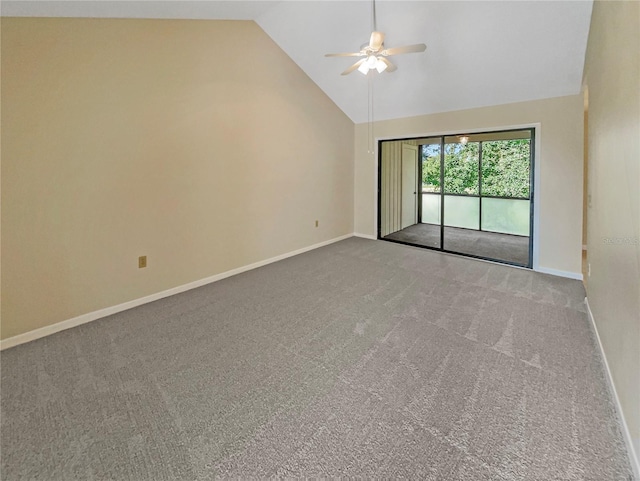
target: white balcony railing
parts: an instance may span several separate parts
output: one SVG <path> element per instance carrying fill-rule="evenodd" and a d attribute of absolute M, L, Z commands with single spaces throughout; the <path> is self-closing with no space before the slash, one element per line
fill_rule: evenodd
<path fill-rule="evenodd" d="M 495 232 L 525 236 L 530 236 L 530 201 L 526 199 L 510 199 L 470 196 L 444 195 L 445 209 L 445 226 L 480 230 L 480 217 L 482 221 L 481 226 L 483 231 Z M 422 223 L 440 224 L 440 217 L 441 211 L 440 207 L 441 197 L 440 193 L 422 193 Z M 480 216 L 480 204 L 482 208 L 482 216 Z"/>

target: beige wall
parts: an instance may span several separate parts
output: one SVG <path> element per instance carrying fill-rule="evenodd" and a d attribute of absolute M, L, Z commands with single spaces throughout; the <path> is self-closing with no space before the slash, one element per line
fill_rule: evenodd
<path fill-rule="evenodd" d="M 580 275 L 581 271 L 582 181 L 583 159 L 583 99 L 581 95 L 571 96 L 436 114 L 379 122 L 374 124 L 374 137 L 382 139 L 412 137 L 449 133 L 497 129 L 506 127 L 539 124 L 538 135 L 540 150 L 537 154 L 539 173 L 539 268 Z M 377 165 L 375 156 L 367 152 L 369 143 L 366 124 L 357 124 L 355 143 L 355 188 L 354 223 L 356 233 L 376 236 Z"/>
<path fill-rule="evenodd" d="M 125 302 L 353 232 L 353 124 L 254 22 L 212 21 L 2 18 L 2 339 L 93 311 Z M 137 269 L 137 256 L 148 255 L 148 268 Z"/>
<path fill-rule="evenodd" d="M 591 266 L 591 274 L 588 280 L 588 298 L 629 429 L 640 458 L 640 58 L 637 47 L 640 43 L 640 3 L 636 1 L 623 2 L 595 2 L 586 58 L 585 77 L 589 95 L 589 156 L 588 261 Z"/>

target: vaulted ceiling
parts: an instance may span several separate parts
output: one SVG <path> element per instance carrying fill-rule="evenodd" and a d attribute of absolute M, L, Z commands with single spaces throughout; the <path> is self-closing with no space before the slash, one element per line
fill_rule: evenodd
<path fill-rule="evenodd" d="M 380 0 L 376 1 L 377 29 L 386 34 L 385 45 L 389 47 L 420 43 L 427 44 L 427 52 L 390 57 L 398 68 L 395 72 L 365 76 L 356 71 L 346 77 L 341 74 L 356 58 L 326 58 L 323 54 L 331 52 L 357 51 L 368 41 L 372 26 L 371 1 L 152 1 L 42 1 L 16 0 L 2 2 L 2 16 L 50 16 L 83 17 L 229 19 L 254 20 L 355 123 L 366 122 L 370 116 L 367 99 L 369 88 L 374 94 L 374 120 L 381 120 L 575 94 L 580 92 L 592 6 L 592 0 L 564 1 L 420 1 Z M 216 49 L 221 46 L 212 46 L 212 60 Z"/>

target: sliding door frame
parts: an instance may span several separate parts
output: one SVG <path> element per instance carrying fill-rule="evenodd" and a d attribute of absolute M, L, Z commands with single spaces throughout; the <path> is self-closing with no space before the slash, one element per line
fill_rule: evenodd
<path fill-rule="evenodd" d="M 529 125 L 521 127 L 516 127 L 494 130 L 478 130 L 455 133 L 437 134 L 431 134 L 401 138 L 376 139 L 377 155 L 377 219 L 376 238 L 380 240 L 448 253 L 522 268 L 535 269 L 534 260 L 534 250 L 538 247 L 533 244 L 537 236 L 536 227 L 536 201 L 535 194 L 536 172 L 536 131 L 540 125 Z M 444 182 L 445 137 L 452 137 L 473 134 L 496 134 L 523 131 L 530 131 L 529 198 L 529 223 L 528 264 L 524 265 L 514 262 L 444 249 L 444 197 L 445 193 Z M 440 247 L 433 247 L 392 239 L 388 239 L 381 236 L 381 221 L 382 211 L 381 207 L 382 191 L 382 142 L 413 140 L 440 137 Z M 422 156 L 419 154 L 419 185 L 422 186 Z M 418 200 L 419 221 L 422 213 L 422 193 L 420 188 L 420 196 Z M 482 201 L 482 196 L 479 195 L 479 227 L 481 227 Z M 481 183 L 482 175 L 481 151 L 479 157 L 479 183 Z M 490 198 L 502 198 L 499 196 L 484 196 Z"/>

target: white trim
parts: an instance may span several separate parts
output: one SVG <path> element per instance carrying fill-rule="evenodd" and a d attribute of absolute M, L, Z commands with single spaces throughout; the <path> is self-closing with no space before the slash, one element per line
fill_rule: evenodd
<path fill-rule="evenodd" d="M 496 131 L 509 130 L 529 129 L 542 125 L 538 122 L 534 122 L 532 123 L 518 124 L 514 125 L 488 126 L 469 129 L 465 128 L 457 128 L 454 130 L 440 131 L 424 133 L 393 134 L 386 136 L 380 136 L 376 137 L 376 147 L 378 141 L 393 140 L 409 140 L 427 137 L 434 137 L 443 136 L 458 135 L 462 132 L 470 134 L 479 133 L 488 133 Z"/>
<path fill-rule="evenodd" d="M 379 143 L 381 139 L 375 137 L 374 144 L 374 179 L 373 200 L 375 208 L 374 209 L 374 234 L 372 235 L 377 236 L 380 231 L 379 220 L 379 201 L 380 203 L 379 194 L 379 188 L 380 178 L 379 180 L 380 167 L 379 163 L 381 160 L 379 150 Z M 375 124 L 371 127 L 374 128 Z"/>
<path fill-rule="evenodd" d="M 196 288 L 269 264 L 319 248 L 355 236 L 351 233 L 338 237 L 254 263 L 234 269 L 202 279 L 117 305 L 91 312 L 47 326 L 14 336 L 0 341 L 0 351 L 41 338 L 117 313 L 151 302 Z"/>
<path fill-rule="evenodd" d="M 353 236 L 356 237 L 368 239 L 373 240 L 377 240 L 377 237 L 373 235 L 358 233 L 354 233 Z"/>
<path fill-rule="evenodd" d="M 605 353 L 598 331 L 596 323 L 586 296 L 584 301 L 587 309 L 587 313 L 604 363 L 606 377 L 611 394 L 612 394 L 615 406 L 622 428 L 622 433 L 628 453 L 629 460 L 636 479 L 640 480 L 640 466 L 631 435 L 623 413 L 622 407 L 616 390 L 611 371 L 609 367 Z"/>
<path fill-rule="evenodd" d="M 583 274 L 569 271 L 564 271 L 543 267 L 538 266 L 533 269 L 534 271 L 546 274 L 573 279 L 579 280 L 583 280 Z"/>
<path fill-rule="evenodd" d="M 532 234 L 533 238 L 532 247 L 532 268 L 535 272 L 540 269 L 539 262 L 539 246 L 540 224 L 540 218 L 541 166 L 541 142 L 542 132 L 541 123 L 530 124 L 530 128 L 534 128 L 535 141 L 534 148 L 534 170 L 533 215 L 533 230 Z"/>

